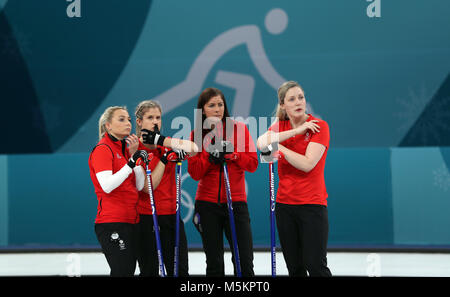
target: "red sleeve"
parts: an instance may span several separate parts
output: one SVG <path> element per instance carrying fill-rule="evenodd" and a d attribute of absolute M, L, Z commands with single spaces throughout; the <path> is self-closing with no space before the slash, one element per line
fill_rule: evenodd
<path fill-rule="evenodd" d="M 280 132 L 279 128 L 280 126 L 280 122 L 281 121 L 277 120 L 268 128 L 269 131 L 276 132 L 276 133 Z"/>
<path fill-rule="evenodd" d="M 196 154 L 195 156 L 188 159 L 188 172 L 193 179 L 197 181 L 201 180 L 211 165 L 208 158 L 209 158 L 209 154 L 205 151 L 203 149 L 203 151 Z"/>
<path fill-rule="evenodd" d="M 310 142 L 313 142 L 321 144 L 325 146 L 325 147 L 329 147 L 329 142 L 330 136 L 328 123 L 323 120 L 317 123 L 320 127 L 320 132 L 312 134 Z"/>
<path fill-rule="evenodd" d="M 92 153 L 91 158 L 91 162 L 94 172 L 96 173 L 109 170 L 112 171 L 113 169 L 113 158 L 112 151 L 105 145 L 98 145 L 94 150 Z"/>
<path fill-rule="evenodd" d="M 239 158 L 236 162 L 238 166 L 242 169 L 246 171 L 253 172 L 257 170 L 258 164 L 258 159 L 255 146 L 252 138 L 246 125 L 239 123 L 236 125 L 243 125 L 236 129 L 235 139 L 235 143 L 237 143 L 235 150 L 239 154 Z M 244 151 L 239 143 L 239 130 L 245 130 L 245 146 Z"/>
<path fill-rule="evenodd" d="M 204 149 L 202 145 L 200 153 L 199 151 L 195 156 L 194 156 L 188 159 L 188 169 L 187 169 L 189 174 L 194 180 L 199 181 L 205 174 L 211 165 L 209 161 L 209 155 Z M 191 133 L 191 140 L 193 140 L 193 130 Z"/>

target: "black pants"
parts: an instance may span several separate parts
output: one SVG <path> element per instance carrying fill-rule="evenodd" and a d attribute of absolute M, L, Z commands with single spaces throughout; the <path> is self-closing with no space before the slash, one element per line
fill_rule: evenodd
<path fill-rule="evenodd" d="M 118 277 L 129 276 L 134 276 L 136 265 L 136 231 L 137 225 L 125 223 L 100 223 L 95 225 L 95 233 L 111 270 L 109 275 Z"/>
<path fill-rule="evenodd" d="M 210 202 L 200 201 L 196 201 L 194 220 L 197 215 L 200 221 L 194 224 L 201 235 L 204 250 L 206 257 L 206 262 L 207 266 L 206 271 L 207 276 L 225 276 L 224 255 L 224 247 L 223 236 L 224 232 L 232 252 L 232 261 L 235 268 L 235 259 L 232 240 L 227 204 L 223 203 L 219 204 Z M 253 263 L 253 245 L 249 214 L 246 202 L 233 202 L 233 210 L 237 240 L 242 276 L 254 276 Z M 237 275 L 236 268 L 233 273 Z"/>
<path fill-rule="evenodd" d="M 157 255 L 156 240 L 153 225 L 154 227 L 152 215 L 140 215 L 140 222 L 138 225 L 138 261 L 140 272 L 140 276 L 159 276 L 159 264 Z M 158 220 L 163 260 L 166 271 L 168 276 L 174 276 L 174 255 L 175 239 L 176 215 L 158 215 Z M 180 218 L 179 233 L 179 266 L 178 275 L 181 277 L 188 276 L 188 256 L 187 241 L 183 222 Z"/>
<path fill-rule="evenodd" d="M 331 273 L 327 266 L 327 258 L 326 253 L 328 237 L 328 215 L 327 208 L 322 205 L 290 205 L 277 203 L 275 207 L 277 228 L 283 254 L 287 267 L 290 276 L 307 276 L 307 271 L 310 276 L 331 276 Z"/>

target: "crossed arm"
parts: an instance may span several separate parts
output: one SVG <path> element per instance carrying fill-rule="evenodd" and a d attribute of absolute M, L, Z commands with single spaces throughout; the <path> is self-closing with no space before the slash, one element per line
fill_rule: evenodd
<path fill-rule="evenodd" d="M 303 155 L 291 150 L 280 144 L 278 146 L 280 152 L 281 152 L 288 163 L 299 170 L 306 172 L 309 172 L 314 169 L 326 150 L 326 146 L 315 142 L 310 142 L 307 147 L 305 154 Z M 311 130 L 312 133 L 316 133 L 320 131 L 320 127 L 315 123 L 318 121 L 312 121 L 306 122 L 299 127 L 281 132 L 276 132 L 269 130 L 258 138 L 257 145 L 259 150 L 266 147 L 273 142 L 278 142 L 280 143 L 299 134 L 304 134 L 307 130 Z"/>

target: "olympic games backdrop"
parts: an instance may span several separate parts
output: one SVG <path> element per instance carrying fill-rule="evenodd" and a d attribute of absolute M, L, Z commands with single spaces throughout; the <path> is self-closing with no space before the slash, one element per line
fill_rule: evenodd
<path fill-rule="evenodd" d="M 397 0 L 305 1 L 212 1 L 138 0 L 128 3 L 116 0 L 76 0 L 38 1 L 0 0 L 0 93 L 4 136 L 0 148 L 0 248 L 97 247 L 93 226 L 96 210 L 96 200 L 88 169 L 89 152 L 97 142 L 97 121 L 104 108 L 113 105 L 126 105 L 132 115 L 137 102 L 147 99 L 159 100 L 163 107 L 163 134 L 183 137 L 179 130 L 193 128 L 196 101 L 201 90 L 211 85 L 223 90 L 232 115 L 247 120 L 255 140 L 270 125 L 270 120 L 261 125 L 260 118 L 271 116 L 277 100 L 276 89 L 284 80 L 297 80 L 305 90 L 309 111 L 330 123 L 331 137 L 326 169 L 330 224 L 329 247 L 450 247 L 450 234 L 444 226 L 449 225 L 450 193 L 450 40 L 448 36 L 450 20 L 444 12 L 450 10 L 450 3 L 444 0 L 422 1 Z M 260 164 L 257 172 L 245 175 L 255 246 L 270 245 L 269 220 L 268 165 Z M 200 238 L 190 222 L 197 183 L 189 177 L 184 163 L 183 168 L 183 217 L 190 247 L 201 246 Z"/>

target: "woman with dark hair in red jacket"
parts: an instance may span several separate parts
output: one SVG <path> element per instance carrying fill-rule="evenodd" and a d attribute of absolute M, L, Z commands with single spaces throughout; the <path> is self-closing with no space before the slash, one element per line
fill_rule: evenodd
<path fill-rule="evenodd" d="M 199 138 L 193 136 L 200 134 L 202 143 L 195 143 L 202 150 L 188 160 L 188 172 L 193 179 L 199 181 L 196 195 L 194 223 L 201 236 L 207 264 L 206 276 L 225 276 L 224 261 L 224 249 L 223 236 L 224 232 L 231 248 L 232 240 L 227 205 L 226 191 L 224 182 L 223 161 L 227 163 L 234 216 L 236 233 L 242 276 L 254 276 L 253 265 L 253 246 L 252 237 L 245 185 L 245 171 L 253 172 L 257 169 L 258 163 L 256 151 L 253 141 L 245 124 L 230 119 L 223 92 L 215 88 L 207 88 L 200 94 L 197 106 L 202 112 L 202 127 L 196 127 L 191 134 L 191 140 Z M 212 147 L 217 148 L 224 141 L 231 143 L 227 150 L 216 153 L 212 152 Z M 233 264 L 235 258 L 233 254 Z"/>

